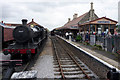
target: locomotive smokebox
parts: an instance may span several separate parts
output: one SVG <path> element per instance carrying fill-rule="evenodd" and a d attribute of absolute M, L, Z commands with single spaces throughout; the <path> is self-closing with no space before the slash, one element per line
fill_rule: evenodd
<path fill-rule="evenodd" d="M 15 40 L 19 43 L 23 43 L 27 42 L 32 39 L 34 33 L 33 32 L 31 28 L 27 26 L 27 19 L 22 19 L 22 25 L 16 27 L 13 31 L 13 36 Z"/>
<path fill-rule="evenodd" d="M 27 19 L 22 19 L 22 23 L 23 25 L 27 25 Z"/>

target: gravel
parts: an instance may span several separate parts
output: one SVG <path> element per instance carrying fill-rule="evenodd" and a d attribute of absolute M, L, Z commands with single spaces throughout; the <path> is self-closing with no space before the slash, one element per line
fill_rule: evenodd
<path fill-rule="evenodd" d="M 44 56 L 40 56 L 35 65 L 32 69 L 33 69 L 38 71 L 37 78 L 54 78 L 54 74 L 53 63 L 53 56 L 49 55 L 42 55 Z"/>
<path fill-rule="evenodd" d="M 36 63 L 35 61 L 34 67 L 30 68 L 33 70 L 39 71 L 38 72 L 37 76 L 38 80 L 41 79 L 46 78 L 44 79 L 49 78 L 49 79 L 52 78 L 50 79 L 54 78 L 54 70 L 53 66 L 54 68 L 53 61 L 53 56 L 52 45 L 51 40 L 49 37 L 48 39 L 45 46 L 42 51 L 38 57 Z"/>

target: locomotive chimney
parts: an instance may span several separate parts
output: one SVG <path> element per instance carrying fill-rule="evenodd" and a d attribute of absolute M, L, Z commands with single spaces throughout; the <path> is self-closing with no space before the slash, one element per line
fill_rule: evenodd
<path fill-rule="evenodd" d="M 22 23 L 23 25 L 27 25 L 27 19 L 22 19 Z"/>

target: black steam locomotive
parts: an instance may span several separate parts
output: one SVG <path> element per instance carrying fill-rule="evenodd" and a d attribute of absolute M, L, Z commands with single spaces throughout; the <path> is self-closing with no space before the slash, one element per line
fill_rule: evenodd
<path fill-rule="evenodd" d="M 17 55 L 18 56 L 19 54 L 23 56 L 26 56 L 29 60 L 31 57 L 31 56 L 37 53 L 38 49 L 43 41 L 46 39 L 47 35 L 47 30 L 45 28 L 36 26 L 33 27 L 27 26 L 27 20 L 25 19 L 22 20 L 22 25 L 16 27 L 13 31 L 13 36 L 15 40 L 15 43 L 12 44 L 8 46 L 8 48 L 3 49 L 4 56 L 5 55 L 11 54 L 12 57 Z"/>

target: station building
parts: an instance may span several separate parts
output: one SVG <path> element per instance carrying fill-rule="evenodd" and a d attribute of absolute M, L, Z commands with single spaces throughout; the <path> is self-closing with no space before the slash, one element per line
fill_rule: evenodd
<path fill-rule="evenodd" d="M 95 13 L 93 7 L 93 3 L 91 3 L 91 8 L 89 12 L 87 12 L 82 15 L 78 17 L 78 15 L 76 12 L 73 16 L 73 17 L 72 21 L 69 17 L 68 20 L 68 21 L 63 27 L 55 28 L 60 31 L 61 31 L 65 34 L 67 32 L 72 32 L 75 36 L 80 30 L 79 25 L 85 22 L 93 20 L 98 18 L 98 17 Z"/>
<path fill-rule="evenodd" d="M 73 15 L 73 19 L 72 20 L 69 18 L 68 17 L 68 22 L 63 26 L 55 29 L 63 33 L 64 34 L 67 32 L 71 32 L 75 35 L 77 35 L 77 33 L 84 34 L 88 33 L 88 34 L 92 33 L 90 34 L 96 34 L 107 33 L 114 34 L 116 31 L 116 27 L 117 21 L 113 20 L 109 18 L 103 17 L 99 18 L 95 12 L 95 10 L 93 8 L 93 2 L 91 2 L 91 7 L 89 11 L 90 12 L 87 12 L 84 14 L 78 17 L 76 13 Z"/>
<path fill-rule="evenodd" d="M 27 25 L 31 27 L 36 26 L 43 28 L 44 27 L 34 21 L 34 19 L 32 19 L 32 21 L 27 24 Z"/>

